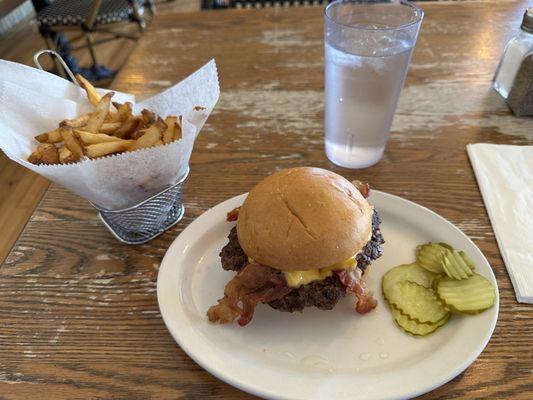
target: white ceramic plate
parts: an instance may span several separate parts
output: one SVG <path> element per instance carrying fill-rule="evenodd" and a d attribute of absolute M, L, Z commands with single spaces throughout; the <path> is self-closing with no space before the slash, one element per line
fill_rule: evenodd
<path fill-rule="evenodd" d="M 446 325 L 427 337 L 416 338 L 403 333 L 395 324 L 381 295 L 380 284 L 383 274 L 393 266 L 414 261 L 414 250 L 417 244 L 429 241 L 443 241 L 465 251 L 474 260 L 478 272 L 487 278 L 497 287 L 496 280 L 486 259 L 472 241 L 454 225 L 428 209 L 398 197 L 374 190 L 368 201 L 379 211 L 382 221 L 382 231 L 386 242 L 383 256 L 372 264 L 367 279 L 368 287 L 373 290 L 380 304 L 374 312 L 361 316 L 353 311 L 354 297 L 349 295 L 331 311 L 310 309 L 294 314 L 279 312 L 265 305 L 258 306 L 252 322 L 243 329 L 236 324 L 214 325 L 208 322 L 205 311 L 222 296 L 225 285 L 235 274 L 222 270 L 218 255 L 233 224 L 225 221 L 226 212 L 242 204 L 245 194 L 228 200 L 209 210 L 188 226 L 171 245 L 162 262 L 158 278 L 157 293 L 161 314 L 171 334 L 184 351 L 201 366 L 220 379 L 247 392 L 269 399 L 385 399 L 410 398 L 427 392 L 449 381 L 468 367 L 477 357 L 489 341 L 497 320 L 499 297 L 493 308 L 475 316 L 453 316 Z"/>

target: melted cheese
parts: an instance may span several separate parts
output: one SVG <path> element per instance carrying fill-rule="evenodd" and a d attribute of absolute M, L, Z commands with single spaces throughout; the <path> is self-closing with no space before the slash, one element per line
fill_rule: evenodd
<path fill-rule="evenodd" d="M 298 271 L 283 271 L 288 287 L 298 287 L 309 283 L 316 280 L 322 280 L 332 275 L 333 270 L 337 270 L 354 268 L 356 266 L 356 262 L 355 258 L 357 254 L 352 257 L 344 261 L 335 264 L 325 268 L 317 269 L 313 269 Z"/>
<path fill-rule="evenodd" d="M 363 250 L 361 250 L 348 259 L 325 268 L 296 271 L 283 271 L 288 287 L 298 287 L 309 283 L 316 280 L 322 280 L 332 275 L 334 270 L 349 269 L 355 269 L 357 264 L 356 257 Z M 248 257 L 248 262 L 253 264 L 254 260 L 250 257 Z M 367 242 L 371 240 L 372 236 L 372 231 L 369 235 Z"/>

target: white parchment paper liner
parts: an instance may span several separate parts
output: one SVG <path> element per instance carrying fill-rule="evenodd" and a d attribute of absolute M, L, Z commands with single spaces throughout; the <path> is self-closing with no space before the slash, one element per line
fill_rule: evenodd
<path fill-rule="evenodd" d="M 164 117 L 171 115 L 184 115 L 182 139 L 167 145 L 109 156 L 92 160 L 85 160 L 77 164 L 37 166 L 26 161 L 28 156 L 38 143 L 33 138 L 38 134 L 56 128 L 61 120 L 74 118 L 92 110 L 84 91 L 76 85 L 54 75 L 16 63 L 0 60 L 0 147 L 12 160 L 65 187 L 103 208 L 111 210 L 121 209 L 134 205 L 176 182 L 186 171 L 195 140 L 219 98 L 219 88 L 216 63 L 212 60 L 178 84 L 150 98 L 137 103 L 131 94 L 115 92 L 114 101 L 131 101 L 134 105 L 134 113 L 146 108 Z M 204 111 L 194 111 L 195 106 L 206 107 Z M 98 89 L 103 93 L 108 91 Z"/>

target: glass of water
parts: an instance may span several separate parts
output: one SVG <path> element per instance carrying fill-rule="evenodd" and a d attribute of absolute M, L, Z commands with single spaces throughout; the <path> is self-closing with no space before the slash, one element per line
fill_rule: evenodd
<path fill-rule="evenodd" d="M 350 168 L 364 168 L 377 163 L 381 158 L 388 139 L 391 125 L 424 12 L 415 5 L 405 0 L 337 0 L 327 6 L 324 13 L 325 39 L 325 149 L 328 159 L 339 166 Z"/>

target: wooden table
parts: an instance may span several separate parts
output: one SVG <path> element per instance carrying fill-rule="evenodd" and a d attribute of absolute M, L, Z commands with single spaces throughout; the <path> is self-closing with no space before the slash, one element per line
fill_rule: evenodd
<path fill-rule="evenodd" d="M 413 200 L 438 212 L 464 230 L 484 252 L 495 271 L 500 289 L 501 309 L 497 328 L 487 348 L 462 375 L 422 398 L 533 399 L 533 307 L 517 303 L 465 152 L 465 144 L 476 142 L 531 144 L 532 119 L 515 119 L 489 85 L 504 45 L 517 27 L 526 2 L 476 2 L 424 3 L 425 17 L 386 153 L 379 165 L 359 171 L 337 168 L 326 160 L 323 148 L 323 93 L 322 12 L 319 7 L 207 12 L 184 15 L 157 15 L 117 79 L 114 88 L 143 96 L 156 92 L 181 79 L 214 56 L 218 63 L 222 91 L 220 102 L 198 140 L 185 187 L 186 218 L 174 228 L 149 244 L 131 247 L 118 243 L 99 221 L 88 202 L 52 184 L 0 271 L 0 398 L 13 399 L 138 399 L 155 398 L 220 399 L 253 398 L 215 379 L 189 359 L 169 335 L 157 310 L 156 277 L 162 256 L 175 237 L 201 213 L 225 199 L 241 193 L 277 168 L 311 165 L 329 168 L 348 177 L 371 182 L 373 187 Z"/>

